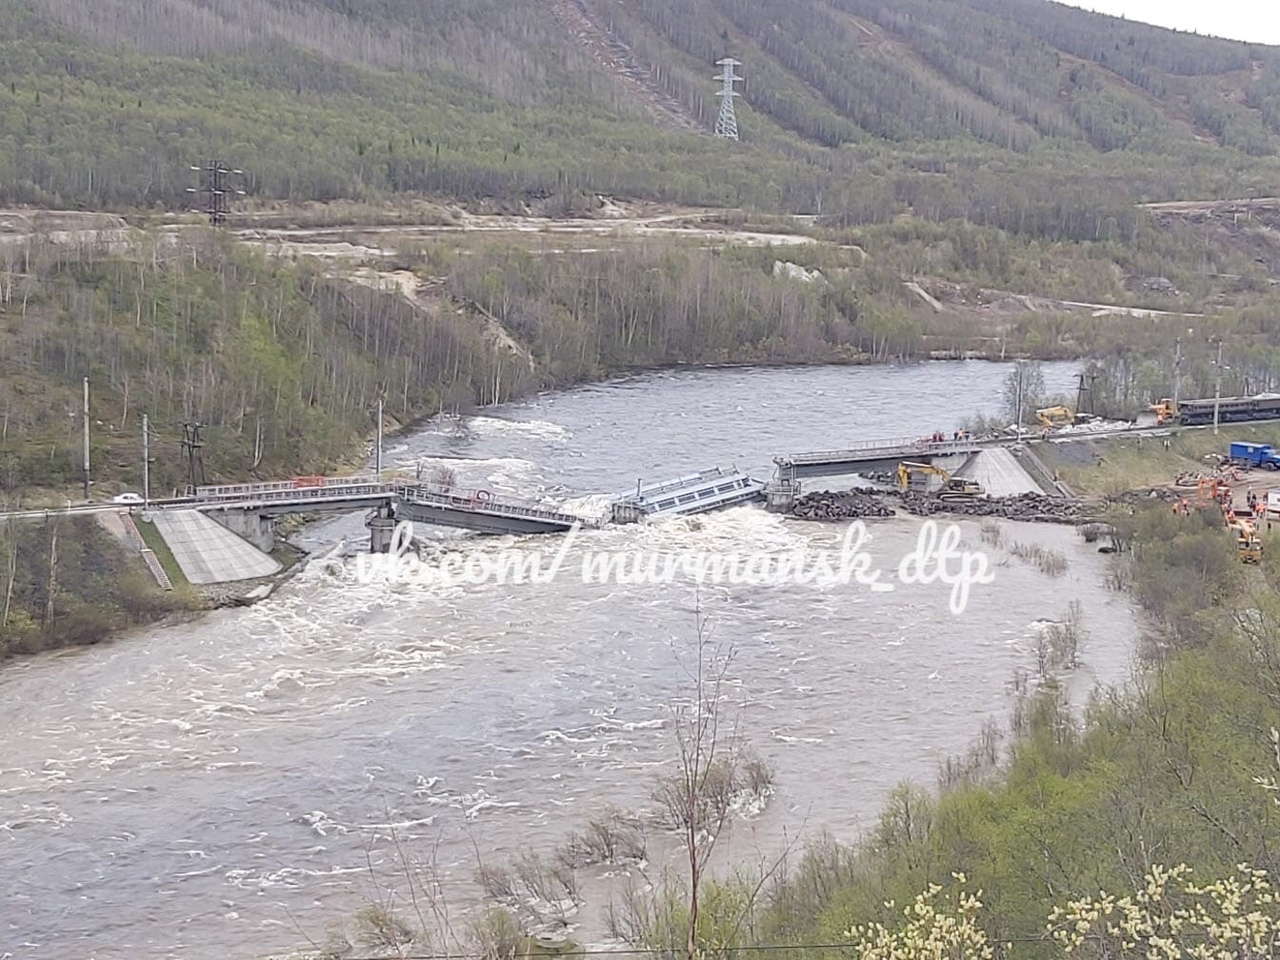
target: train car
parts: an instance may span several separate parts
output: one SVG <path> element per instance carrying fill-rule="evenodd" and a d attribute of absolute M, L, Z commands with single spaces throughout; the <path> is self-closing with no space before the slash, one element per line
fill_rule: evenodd
<path fill-rule="evenodd" d="M 1181 401 L 1178 406 L 1178 420 L 1183 425 L 1204 425 L 1214 423 L 1216 406 L 1218 413 L 1218 421 L 1224 423 L 1271 419 L 1280 419 L 1280 394 L 1262 394 L 1248 397 L 1224 397 L 1217 400 L 1212 398 L 1186 401 Z"/>

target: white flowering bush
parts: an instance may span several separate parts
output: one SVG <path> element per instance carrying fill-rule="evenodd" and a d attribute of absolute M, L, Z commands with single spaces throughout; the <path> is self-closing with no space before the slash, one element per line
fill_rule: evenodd
<path fill-rule="evenodd" d="M 1152 960 L 1249 960 L 1280 957 L 1280 901 L 1265 872 L 1241 863 L 1234 875 L 1200 887 L 1191 880 L 1191 869 L 1184 864 L 1171 868 L 1153 867 L 1146 876 L 1144 889 L 1120 898 L 1105 894 L 1069 902 L 1065 907 L 1055 909 L 1049 919 L 1049 931 L 1067 954 L 1088 953 L 1101 957 L 1131 957 Z"/>
<path fill-rule="evenodd" d="M 981 891 L 971 895 L 962 889 L 966 881 L 964 874 L 953 874 L 961 889 L 940 899 L 941 887 L 935 884 L 917 896 L 914 902 L 903 910 L 905 924 L 892 930 L 879 923 L 855 927 L 846 933 L 861 960 L 992 960 L 994 951 L 978 921 L 982 908 Z M 890 900 L 885 906 L 892 910 L 896 905 Z"/>
<path fill-rule="evenodd" d="M 1059 945 L 1065 956 L 1082 955 L 1114 960 L 1271 960 L 1280 959 L 1280 897 L 1265 872 L 1241 863 L 1235 875 L 1200 886 L 1191 880 L 1191 868 L 1183 864 L 1170 868 L 1154 866 L 1145 877 L 1143 888 L 1120 898 L 1106 893 L 1071 901 L 1050 913 L 1046 939 Z M 964 892 L 965 875 L 955 874 L 960 890 L 942 897 L 942 887 L 933 884 L 903 911 L 904 923 L 891 929 L 880 922 L 852 928 L 846 934 L 859 960 L 993 960 L 995 948 L 980 925 L 982 909 L 981 894 Z M 1002 955 L 1017 956 L 1010 943 Z"/>

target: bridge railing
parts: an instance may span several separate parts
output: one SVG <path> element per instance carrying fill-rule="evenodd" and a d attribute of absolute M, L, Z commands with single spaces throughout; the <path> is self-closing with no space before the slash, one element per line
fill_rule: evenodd
<path fill-rule="evenodd" d="M 801 454 L 775 458 L 775 463 L 782 465 L 865 460 L 911 454 L 944 455 L 952 453 L 967 453 L 979 449 L 981 445 L 977 440 L 953 440 L 935 441 L 919 438 L 868 441 L 854 444 L 844 449 Z"/>
<path fill-rule="evenodd" d="M 722 468 L 716 467 L 696 473 L 673 479 L 640 486 L 638 492 L 630 491 L 616 495 L 620 499 L 633 500 L 649 500 L 666 493 L 717 479 L 731 477 L 736 474 L 731 471 L 726 471 Z"/>
<path fill-rule="evenodd" d="M 197 487 L 195 499 L 199 502 L 241 500 L 264 501 L 294 500 L 314 498 L 323 498 L 360 493 L 374 495 L 385 491 L 388 485 L 371 475 L 365 476 L 329 478 L 323 477 L 307 477 L 284 481 Z"/>
<path fill-rule="evenodd" d="M 454 488 L 431 484 L 394 484 L 389 491 L 405 502 L 431 506 L 449 507 L 475 513 L 486 513 L 494 515 L 542 520 L 569 525 L 586 522 L 582 518 L 533 502 L 507 497 L 497 497 L 487 491 Z"/>

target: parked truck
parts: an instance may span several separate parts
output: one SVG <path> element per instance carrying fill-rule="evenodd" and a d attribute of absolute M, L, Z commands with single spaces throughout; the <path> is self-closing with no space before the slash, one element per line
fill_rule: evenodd
<path fill-rule="evenodd" d="M 1229 450 L 1229 458 L 1232 463 L 1275 470 L 1280 468 L 1280 453 L 1269 444 L 1245 442 L 1231 442 Z"/>

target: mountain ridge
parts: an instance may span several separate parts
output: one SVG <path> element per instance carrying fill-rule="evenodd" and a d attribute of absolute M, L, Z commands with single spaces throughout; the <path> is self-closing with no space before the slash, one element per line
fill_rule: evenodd
<path fill-rule="evenodd" d="M 1111 216 L 1134 202 L 1251 194 L 1280 177 L 1280 48 L 1204 38 L 1120 20 L 1041 0 L 899 0 L 654 0 L 638 5 L 599 0 L 545 0 L 515 8 L 490 0 L 137 0 L 24 0 L 0 12 L 0 112 L 11 135 L 0 140 L 0 202 L 70 207 L 184 207 L 193 163 L 220 154 L 249 172 L 249 196 L 285 200 L 378 199 L 409 193 L 506 200 L 596 193 L 681 203 L 840 216 L 849 223 L 881 222 L 904 211 L 1016 226 L 1028 217 L 991 216 L 1002 205 L 986 172 L 997 169 L 1035 206 L 1059 191 Z M 727 53 L 744 62 L 738 145 L 709 137 L 717 107 L 712 63 Z M 928 178 L 941 173 L 953 184 L 924 209 L 912 198 L 940 193 Z"/>

